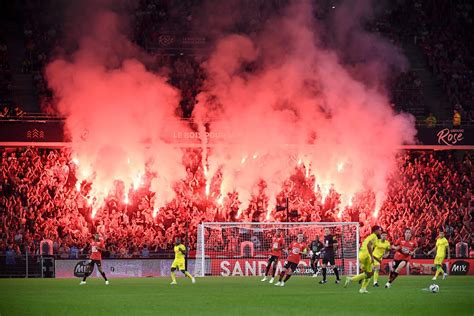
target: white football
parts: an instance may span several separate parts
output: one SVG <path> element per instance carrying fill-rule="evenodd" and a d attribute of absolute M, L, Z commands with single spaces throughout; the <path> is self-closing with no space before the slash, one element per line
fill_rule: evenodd
<path fill-rule="evenodd" d="M 432 293 L 436 293 L 439 292 L 439 286 L 437 284 L 434 284 L 430 285 L 429 289 Z"/>

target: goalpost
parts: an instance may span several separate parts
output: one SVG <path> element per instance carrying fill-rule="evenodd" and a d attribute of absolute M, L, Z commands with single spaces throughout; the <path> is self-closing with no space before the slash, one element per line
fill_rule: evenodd
<path fill-rule="evenodd" d="M 358 255 L 359 251 L 359 223 L 353 222 L 272 222 L 266 223 L 252 222 L 204 222 L 198 226 L 197 234 L 196 257 L 193 273 L 197 276 L 262 276 L 265 272 L 267 262 L 271 249 L 272 238 L 280 230 L 287 246 L 296 239 L 297 233 L 303 233 L 305 243 L 309 246 L 312 241 L 317 238 L 323 243 L 325 228 L 329 228 L 337 242 L 336 255 L 336 264 L 342 275 L 352 275 L 358 273 L 359 269 Z M 310 255 L 303 255 L 294 275 L 312 275 L 313 271 L 310 266 Z M 284 251 L 277 266 L 277 274 L 281 270 L 288 254 Z M 333 274 L 333 269 L 328 267 L 328 274 Z M 321 259 L 318 265 L 318 271 L 321 265 Z"/>

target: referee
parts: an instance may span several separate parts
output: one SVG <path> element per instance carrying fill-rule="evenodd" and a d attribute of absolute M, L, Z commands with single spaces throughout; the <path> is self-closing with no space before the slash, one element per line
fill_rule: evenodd
<path fill-rule="evenodd" d="M 322 252 L 322 269 L 323 279 L 318 283 L 323 284 L 327 284 L 327 266 L 328 264 L 333 267 L 333 270 L 336 277 L 335 283 L 338 284 L 340 283 L 339 272 L 335 263 L 335 246 L 337 246 L 337 242 L 331 233 L 329 228 L 325 228 L 325 233 Z"/>

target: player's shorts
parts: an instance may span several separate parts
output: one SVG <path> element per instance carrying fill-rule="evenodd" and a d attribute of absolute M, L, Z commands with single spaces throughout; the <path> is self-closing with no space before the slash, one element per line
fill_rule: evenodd
<path fill-rule="evenodd" d="M 182 271 L 185 270 L 185 260 L 183 259 L 175 259 L 172 264 L 171 267 L 172 268 L 177 269 Z"/>
<path fill-rule="evenodd" d="M 443 262 L 445 258 L 445 256 L 436 256 L 434 259 L 434 264 L 437 265 L 442 265 Z"/>
<path fill-rule="evenodd" d="M 323 256 L 322 263 L 325 264 L 335 265 L 335 258 L 334 253 L 330 252 L 329 253 L 325 253 Z"/>
<path fill-rule="evenodd" d="M 279 257 L 277 256 L 271 255 L 268 260 L 268 264 L 275 263 L 277 263 L 279 259 Z"/>
<path fill-rule="evenodd" d="M 320 255 L 318 255 L 314 253 L 313 254 L 311 258 L 311 261 L 316 261 L 320 259 Z"/>
<path fill-rule="evenodd" d="M 380 267 L 382 259 L 383 258 L 376 258 L 380 260 L 381 261 L 376 260 L 375 256 L 374 258 L 374 261 L 373 266 L 376 267 L 374 266 Z"/>
<path fill-rule="evenodd" d="M 90 264 L 92 268 L 94 265 L 94 264 L 98 266 L 96 267 L 101 267 L 102 263 L 101 265 L 101 260 L 97 260 L 91 259 L 91 260 Z"/>
<path fill-rule="evenodd" d="M 372 272 L 373 270 L 373 265 L 371 261 L 370 255 L 367 253 L 360 253 L 359 256 L 359 260 L 361 268 L 364 272 Z"/>
<path fill-rule="evenodd" d="M 393 270 L 396 270 L 400 264 L 402 262 L 406 262 L 404 263 L 408 264 L 408 260 L 394 260 Z"/>
<path fill-rule="evenodd" d="M 291 269 L 293 272 L 296 271 L 297 267 L 298 267 L 298 263 L 291 262 L 287 261 L 288 262 L 285 262 L 284 268 L 287 269 Z"/>

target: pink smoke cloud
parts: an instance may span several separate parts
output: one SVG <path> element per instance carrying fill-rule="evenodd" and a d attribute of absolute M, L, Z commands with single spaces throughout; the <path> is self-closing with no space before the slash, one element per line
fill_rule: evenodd
<path fill-rule="evenodd" d="M 45 70 L 48 82 L 58 102 L 58 110 L 67 117 L 66 126 L 72 141 L 72 149 L 79 164 L 79 180 L 93 180 L 93 195 L 101 201 L 114 189 L 114 180 L 122 180 L 127 191 L 140 183 L 140 179 L 145 173 L 146 163 L 158 176 L 151 182 L 151 189 L 157 193 L 155 210 L 175 196 L 171 184 L 184 177 L 185 172 L 181 162 L 181 150 L 169 141 L 169 130 L 186 132 L 187 128 L 174 114 L 180 99 L 179 91 L 167 83 L 165 78 L 148 71 L 145 66 L 138 58 L 142 53 L 119 32 L 119 17 L 109 11 L 98 11 L 94 16 L 91 25 L 80 38 L 78 50 L 70 57 L 59 58 L 50 63 Z"/>
<path fill-rule="evenodd" d="M 244 203 L 248 202 L 259 181 L 264 180 L 267 184 L 266 192 L 272 207 L 284 181 L 293 173 L 296 161 L 303 163 L 310 174 L 316 176 L 316 182 L 325 192 L 332 186 L 340 193 L 343 204 L 348 205 L 356 192 L 369 189 L 376 193 L 376 207 L 379 208 L 384 199 L 387 188 L 387 178 L 395 166 L 395 155 L 403 143 L 413 140 L 415 133 L 413 118 L 407 114 L 396 114 L 390 106 L 388 97 L 381 87 L 383 83 L 378 75 L 361 81 L 353 73 L 355 68 L 351 65 L 344 65 L 336 51 L 323 46 L 320 41 L 321 29 L 312 16 L 312 8 L 309 2 L 300 1 L 286 9 L 283 15 L 269 19 L 261 32 L 251 37 L 234 34 L 224 36 L 216 43 L 216 48 L 204 66 L 208 76 L 204 92 L 199 95 L 199 102 L 194 112 L 195 120 L 210 124 L 210 131 L 223 131 L 232 137 L 226 140 L 215 140 L 207 161 L 211 172 L 221 170 L 223 174 L 222 193 L 236 190 Z M 369 62 L 365 73 L 370 75 L 376 64 Z M 394 59 L 404 61 L 394 50 Z M 370 45 L 378 45 L 377 39 L 369 40 Z M 384 67 L 377 67 L 382 73 L 388 70 Z M 257 159 L 248 159 L 257 152 Z M 247 71 L 247 65 L 252 65 L 253 70 Z M 365 66 L 358 63 L 357 68 L 361 69 Z"/>

